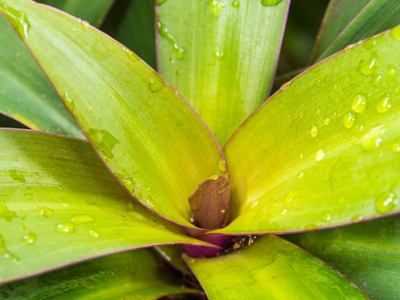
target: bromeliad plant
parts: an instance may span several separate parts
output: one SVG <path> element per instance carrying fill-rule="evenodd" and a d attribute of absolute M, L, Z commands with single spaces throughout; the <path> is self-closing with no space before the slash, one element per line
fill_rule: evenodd
<path fill-rule="evenodd" d="M 313 61 L 318 61 L 361 39 L 365 39 L 314 65 L 286 84 L 256 110 L 269 91 L 273 78 L 289 4 L 289 0 L 219 1 L 176 0 L 158 1 L 156 12 L 158 69 L 163 78 L 126 47 L 81 20 L 49 7 L 26 0 L 1 0 L 1 59 L 0 108 L 2 112 L 36 130 L 0 129 L 0 277 L 2 298 L 113 299 L 149 299 L 180 293 L 203 293 L 198 289 L 180 284 L 178 273 L 194 274 L 209 299 L 364 298 L 366 294 L 328 265 L 276 234 L 300 233 L 285 237 L 333 265 L 373 297 L 394 298 L 399 296 L 399 220 L 396 216 L 370 221 L 399 212 L 400 146 L 399 116 L 400 112 L 400 49 L 399 4 L 395 1 L 330 1 L 313 54 Z M 5 19 L 11 24 L 40 66 L 57 93 L 52 90 Z M 99 20 L 113 1 L 96 1 L 91 11 Z M 168 260 L 179 272 L 159 266 L 158 254 Z M 133 1 L 134 13 L 153 1 Z M 262 235 L 249 247 L 253 235 Z M 132 250 L 156 246 L 157 254 L 148 249 Z M 57 100 L 59 94 L 69 111 Z M 345 225 L 351 226 L 315 231 Z M 192 109 L 180 95 L 190 102 Z"/>

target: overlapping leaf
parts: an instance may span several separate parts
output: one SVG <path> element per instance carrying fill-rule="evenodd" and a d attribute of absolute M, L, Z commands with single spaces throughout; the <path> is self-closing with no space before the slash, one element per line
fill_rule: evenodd
<path fill-rule="evenodd" d="M 400 98 L 399 84 L 400 56 L 400 26 L 357 45 L 319 64 L 300 75 L 269 100 L 248 119 L 225 146 L 225 152 L 230 169 L 233 191 L 232 224 L 218 231 L 223 233 L 292 232 L 335 226 L 399 212 L 400 206 L 397 199 L 400 194 L 400 134 L 399 130 Z"/>
<path fill-rule="evenodd" d="M 15 32 L 4 18 L 0 18 L 0 48 L 2 54 L 0 58 L 0 112 L 4 113 L 31 128 L 65 134 L 78 137 L 83 137 L 83 135 L 61 100 L 55 92 L 31 55 Z"/>
<path fill-rule="evenodd" d="M 227 175 L 221 150 L 210 132 L 196 114 L 183 100 L 159 75 L 127 48 L 116 42 L 87 24 L 69 16 L 29 1 L 16 0 L 10 1 L 3 1 L 3 12 L 19 33 L 59 93 L 91 142 L 109 168 L 128 190 L 150 209 L 175 222 L 193 227 L 189 221 L 190 213 L 188 198 L 201 183 L 213 175 Z"/>
<path fill-rule="evenodd" d="M 371 297 L 377 299 L 395 299 L 400 297 L 400 276 L 399 272 L 400 264 L 400 225 L 400 219 L 398 215 L 390 217 L 344 227 L 327 230 L 305 233 L 287 236 L 289 240 L 294 242 L 330 264 L 334 267 L 338 269 L 351 280 L 357 284 Z"/>
<path fill-rule="evenodd" d="M 2 129 L 0 133 L 0 144 L 8 146 L 0 148 L 0 283 L 32 275 L 91 258 L 135 248 L 164 244 L 186 243 L 205 244 L 201 242 L 183 235 L 182 228 L 156 216 L 135 201 L 117 182 L 103 165 L 87 142 L 60 136 L 28 131 Z"/>
<path fill-rule="evenodd" d="M 265 99 L 271 86 L 283 33 L 289 1 L 240 1 L 222 0 L 218 1 L 176 0 L 163 2 L 157 9 L 158 18 L 157 23 L 158 29 L 157 42 L 160 74 L 178 90 L 191 104 L 210 127 L 222 145 L 234 131 Z M 272 4 L 280 3 L 276 5 L 267 6 L 268 3 Z"/>
<path fill-rule="evenodd" d="M 329 266 L 297 247 L 278 237 L 272 235 L 258 239 L 252 247 L 238 251 L 229 255 L 208 259 L 193 259 L 186 257 L 186 261 L 198 279 L 210 299 L 317 299 L 368 299 L 363 293 Z"/>
<path fill-rule="evenodd" d="M 341 50 L 348 45 L 371 36 L 395 26 L 400 23 L 400 8 L 398 0 L 371 0 L 359 14 L 346 27 L 318 58 L 317 60 L 320 60 L 329 56 L 336 52 Z M 359 6 L 360 4 L 355 5 Z"/>
<path fill-rule="evenodd" d="M 132 295 L 137 299 L 154 299 L 169 294 L 175 294 L 185 292 L 199 293 L 198 291 L 186 288 L 181 285 L 175 285 L 174 281 L 178 282 L 173 274 L 159 266 L 159 259 L 151 250 L 145 249 L 140 249 L 134 251 L 116 254 L 100 258 L 63 269 L 48 273 L 22 281 L 9 284 L 0 288 L 0 294 L 6 299 L 64 299 L 68 300 L 73 299 L 132 299 Z"/>

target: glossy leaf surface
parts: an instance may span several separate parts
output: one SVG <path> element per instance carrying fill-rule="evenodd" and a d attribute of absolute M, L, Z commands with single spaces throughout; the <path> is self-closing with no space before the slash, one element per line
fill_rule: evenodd
<path fill-rule="evenodd" d="M 21 40 L 9 24 L 4 18 L 0 18 L 0 82 L 0 111 L 17 120 L 30 128 L 35 129 L 65 134 L 78 137 L 83 137 L 83 135 L 63 103 L 54 90 Z"/>
<path fill-rule="evenodd" d="M 316 42 L 314 46 L 313 52 L 311 60 L 313 61 L 325 51 L 329 46 L 346 27 L 368 3 L 371 0 L 331 0 L 327 8 L 320 28 L 318 34 Z"/>
<path fill-rule="evenodd" d="M 108 11 L 112 5 L 115 0 L 86 0 L 83 2 L 80 0 L 40 0 L 36 2 L 38 2 L 53 6 L 70 14 L 87 21 L 97 27 L 99 27 L 103 21 Z"/>
<path fill-rule="evenodd" d="M 132 0 L 128 1 L 117 1 L 110 12 L 101 28 L 101 30 L 107 33 L 130 49 L 154 69 L 156 68 L 155 39 L 155 20 L 154 16 L 155 4 L 155 0 Z"/>
<path fill-rule="evenodd" d="M 296 246 L 278 237 L 272 235 L 260 238 L 249 248 L 240 250 L 228 255 L 210 259 L 193 259 L 187 256 L 185 259 L 210 299 L 317 299 L 368 299 L 365 295 L 351 283 L 327 265 Z"/>
<path fill-rule="evenodd" d="M 400 26 L 357 45 L 317 65 L 298 76 L 261 106 L 234 135 L 225 147 L 225 153 L 230 170 L 232 187 L 232 223 L 218 232 L 233 233 L 292 232 L 330 227 L 399 212 L 400 181 L 400 122 L 400 77 L 397 73 L 400 69 Z"/>
<path fill-rule="evenodd" d="M 182 235 L 181 228 L 153 214 L 133 199 L 115 180 L 101 162 L 87 142 L 60 136 L 29 131 L 2 129 L 0 133 L 0 144 L 8 146 L 0 148 L 0 182 L 1 186 L 0 197 L 0 283 L 42 272 L 95 257 L 136 248 L 163 244 L 186 243 L 204 243 Z"/>
<path fill-rule="evenodd" d="M 265 100 L 272 82 L 284 28 L 289 1 L 285 0 L 274 6 L 264 6 L 261 1 L 238 1 L 224 0 L 218 1 L 176 0 L 163 2 L 157 9 L 158 18 L 157 23 L 158 28 L 157 43 L 159 59 L 158 66 L 161 75 L 183 95 L 211 128 L 220 143 L 224 144 L 237 127 Z"/>
<path fill-rule="evenodd" d="M 317 59 L 320 60 L 329 56 L 336 52 L 341 50 L 348 45 L 376 34 L 395 26 L 400 23 L 400 6 L 398 0 L 372 0 L 343 31 L 332 43 Z"/>
<path fill-rule="evenodd" d="M 287 236 L 288 239 L 327 262 L 339 270 L 347 277 L 358 285 L 371 297 L 375 299 L 396 299 L 400 297 L 400 275 L 399 273 L 400 263 L 400 220 L 399 215 L 372 221 L 334 229 L 306 233 Z"/>
<path fill-rule="evenodd" d="M 5 299 L 82 299 L 154 299 L 167 294 L 187 292 L 196 292 L 187 288 L 172 283 L 176 279 L 173 274 L 160 267 L 158 258 L 150 249 L 139 249 L 133 251 L 116 254 L 104 257 L 31 278 L 22 281 L 9 284 L 0 288 L 0 294 Z"/>
<path fill-rule="evenodd" d="M 93 145 L 109 168 L 128 190 L 150 209 L 175 222 L 191 227 L 188 198 L 197 189 L 198 185 L 213 175 L 226 175 L 226 168 L 223 162 L 222 152 L 212 135 L 198 116 L 169 85 L 131 51 L 88 25 L 70 16 L 27 1 L 4 1 L 13 7 L 5 11 L 20 11 L 26 14 L 27 31 L 24 40 L 42 67 Z M 25 27 L 18 22 L 14 21 L 17 31 L 25 35 Z M 53 46 L 56 39 L 58 48 Z"/>

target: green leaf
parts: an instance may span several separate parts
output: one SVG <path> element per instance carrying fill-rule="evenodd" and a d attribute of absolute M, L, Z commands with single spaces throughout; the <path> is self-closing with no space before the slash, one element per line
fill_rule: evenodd
<path fill-rule="evenodd" d="M 133 251 L 120 253 L 100 258 L 63 269 L 41 275 L 22 281 L 9 284 L 0 288 L 0 293 L 6 299 L 99 299 L 130 299 L 134 295 L 136 299 L 154 299 L 169 294 L 187 292 L 199 292 L 184 287 L 174 285 L 175 276 L 160 267 L 157 255 L 148 249 L 141 249 Z"/>
<path fill-rule="evenodd" d="M 301 249 L 278 237 L 271 235 L 259 239 L 250 247 L 225 256 L 208 259 L 194 259 L 187 256 L 185 259 L 210 299 L 318 299 L 363 299 L 367 298 L 361 291 L 330 267 Z"/>
<path fill-rule="evenodd" d="M 117 1 L 107 17 L 101 29 L 103 31 L 107 33 L 133 51 L 142 59 L 153 68 L 156 69 L 155 36 L 154 24 L 155 20 L 154 15 L 154 0 L 131 0 L 129 1 Z"/>
<path fill-rule="evenodd" d="M 400 264 L 400 225 L 400 216 L 390 217 L 359 224 L 333 229 L 286 236 L 289 240 L 297 244 L 313 254 L 324 260 L 342 272 L 344 275 L 357 284 L 371 297 L 377 299 L 398 299 L 400 296 L 399 284 L 400 286 L 400 276 L 399 272 Z"/>
<path fill-rule="evenodd" d="M 379 33 L 397 25 L 400 23 L 400 6 L 398 0 L 372 0 L 360 13 L 341 33 L 323 53 L 319 56 L 317 60 L 321 60 L 353 43 Z"/>
<path fill-rule="evenodd" d="M 146 206 L 166 218 L 189 227 L 194 227 L 190 222 L 190 210 L 188 199 L 201 183 L 213 175 L 227 175 L 222 152 L 211 133 L 197 115 L 169 85 L 131 51 L 90 26 L 68 15 L 53 11 L 29 1 L 7 1 L 3 1 L 14 8 L 5 8 L 7 14 L 11 10 L 24 12 L 26 16 L 25 24 L 30 24 L 24 40 L 46 73 L 89 139 L 112 172 L 133 195 Z M 19 31 L 25 34 L 20 22 L 13 22 Z M 57 39 L 57 47 L 52 46 Z"/>
<path fill-rule="evenodd" d="M 217 1 L 177 0 L 165 2 L 157 7 L 158 19 L 158 29 L 157 40 L 159 59 L 159 70 L 161 75 L 183 95 L 211 128 L 220 143 L 224 144 L 237 127 L 265 100 L 271 86 L 281 42 L 289 4 L 289 0 L 281 1 L 275 6 L 263 6 L 261 1 L 241 1 L 221 0 Z"/>
<path fill-rule="evenodd" d="M 0 112 L 6 114 L 33 129 L 48 131 L 65 134 L 77 137 L 83 137 L 82 133 L 58 96 L 19 37 L 4 18 L 0 18 L 0 50 L 1 54 L 0 59 Z"/>
<path fill-rule="evenodd" d="M 102 24 L 105 17 L 112 5 L 115 0 L 86 0 L 83 2 L 80 0 L 40 0 L 36 2 L 38 2 L 50 5 L 66 12 L 90 23 L 97 27 L 98 27 Z"/>
<path fill-rule="evenodd" d="M 314 46 L 311 61 L 315 61 L 317 57 L 321 55 L 342 31 L 360 12 L 371 0 L 331 0 L 327 8 L 319 30 L 316 42 Z M 371 23 L 375 24 L 374 21 Z"/>
<path fill-rule="evenodd" d="M 76 139 L 30 131 L 4 130 L 0 131 L 0 144 L 7 146 L 0 149 L 0 282 L 6 282 L 53 269 L 58 267 L 99 256 L 136 248 L 164 244 L 186 243 L 206 244 L 184 235 L 184 229 L 153 214 L 138 203 L 122 188 L 103 165 L 87 142 Z"/>
<path fill-rule="evenodd" d="M 234 135 L 225 147 L 225 154 L 230 170 L 232 188 L 232 223 L 217 232 L 236 234 L 292 232 L 335 226 L 400 212 L 400 206 L 397 199 L 400 195 L 400 122 L 400 75 L 396 73 L 400 68 L 400 26 L 359 44 L 324 61 L 303 73 L 290 82 L 261 106 Z"/>

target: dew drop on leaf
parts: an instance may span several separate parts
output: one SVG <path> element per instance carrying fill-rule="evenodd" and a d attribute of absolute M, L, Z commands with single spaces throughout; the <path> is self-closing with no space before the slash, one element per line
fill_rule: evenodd
<path fill-rule="evenodd" d="M 398 143 L 394 143 L 392 146 L 392 150 L 395 152 L 400 152 L 400 144 Z"/>
<path fill-rule="evenodd" d="M 331 219 L 331 214 L 329 213 L 324 213 L 321 218 L 322 221 L 325 222 L 329 222 Z"/>
<path fill-rule="evenodd" d="M 158 76 L 157 74 L 154 74 L 149 77 L 149 85 L 148 83 L 149 88 L 152 93 L 156 93 L 163 89 L 165 87 L 165 83 L 163 79 Z"/>
<path fill-rule="evenodd" d="M 56 227 L 57 231 L 64 234 L 68 234 L 73 233 L 75 229 L 73 224 L 71 223 L 73 222 L 65 222 L 67 223 L 62 223 L 57 225 Z"/>
<path fill-rule="evenodd" d="M 322 148 L 320 149 L 316 152 L 316 161 L 322 161 L 320 160 L 324 159 L 325 155 L 325 152 Z"/>
<path fill-rule="evenodd" d="M 232 7 L 235 8 L 239 8 L 240 6 L 240 5 L 239 1 L 232 1 Z"/>
<path fill-rule="evenodd" d="M 224 3 L 222 1 L 216 0 L 209 0 L 209 7 L 212 15 L 216 16 L 216 17 L 220 15 L 224 7 Z"/>
<path fill-rule="evenodd" d="M 33 233 L 31 232 L 23 236 L 23 242 L 28 245 L 33 245 L 36 241 L 36 235 Z"/>
<path fill-rule="evenodd" d="M 18 10 L 16 10 L 4 4 L 0 4 L 0 11 L 4 13 L 3 14 L 7 16 L 10 22 L 17 31 L 22 38 L 28 38 L 28 33 L 30 26 L 30 24 L 28 20 L 25 12 Z"/>
<path fill-rule="evenodd" d="M 318 134 L 318 127 L 315 125 L 313 125 L 310 129 L 310 134 L 312 137 L 316 137 Z"/>
<path fill-rule="evenodd" d="M 48 215 L 54 214 L 54 210 L 51 209 L 46 207 L 39 207 L 39 211 L 40 215 L 46 218 L 48 217 Z"/>
<path fill-rule="evenodd" d="M 383 213 L 387 213 L 393 210 L 395 207 L 397 203 L 396 195 L 393 193 L 391 193 L 387 192 L 389 193 L 384 193 L 378 196 L 375 201 L 375 207 L 377 212 L 382 214 Z"/>
<path fill-rule="evenodd" d="M 274 6 L 278 4 L 284 0 L 261 0 L 261 4 L 264 6 Z"/>
<path fill-rule="evenodd" d="M 6 247 L 4 239 L 2 235 L 0 233 L 0 255 L 7 259 L 8 259 L 14 263 L 19 264 L 20 260 L 17 256 L 13 255 Z"/>
<path fill-rule="evenodd" d="M 64 102 L 70 111 L 74 110 L 75 104 L 74 106 L 74 101 L 69 96 L 67 92 L 65 92 L 64 97 Z"/>
<path fill-rule="evenodd" d="M 367 99 L 366 95 L 362 94 L 358 94 L 353 98 L 352 105 L 352 109 L 354 112 L 361 113 L 366 110 L 367 104 Z"/>
<path fill-rule="evenodd" d="M 349 129 L 353 127 L 355 121 L 355 117 L 354 114 L 350 113 L 346 113 L 343 117 L 343 124 L 345 128 Z"/>
<path fill-rule="evenodd" d="M 90 23 L 89 22 L 85 20 L 81 20 L 81 24 L 85 27 L 90 27 Z"/>
<path fill-rule="evenodd" d="M 381 114 L 386 112 L 392 107 L 389 95 L 387 95 L 387 96 L 381 99 L 376 106 L 376 111 Z"/>
<path fill-rule="evenodd" d="M 372 58 L 368 60 L 364 60 L 360 61 L 359 66 L 359 70 L 363 75 L 368 76 L 375 72 L 377 69 L 376 63 L 376 59 L 374 58 Z"/>
<path fill-rule="evenodd" d="M 388 65 L 387 69 L 388 67 L 389 76 L 393 78 L 397 76 L 397 72 L 394 66 L 390 65 Z"/>
<path fill-rule="evenodd" d="M 98 232 L 93 230 L 90 230 L 89 232 L 90 236 L 97 238 L 100 236 Z"/>
<path fill-rule="evenodd" d="M 71 218 L 70 220 L 75 223 L 81 224 L 91 222 L 94 220 L 93 217 L 92 217 L 89 215 L 83 214 L 85 215 L 78 215 Z"/>

